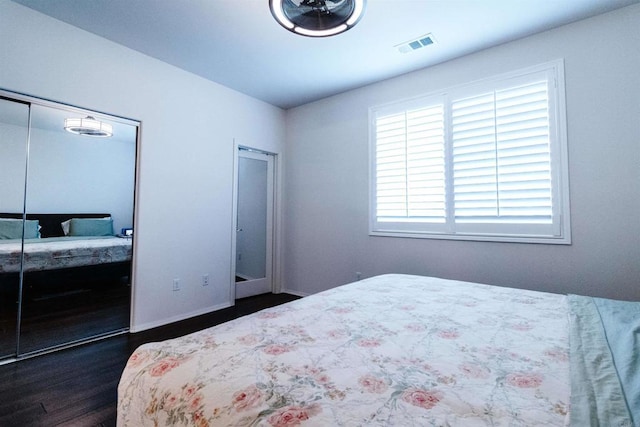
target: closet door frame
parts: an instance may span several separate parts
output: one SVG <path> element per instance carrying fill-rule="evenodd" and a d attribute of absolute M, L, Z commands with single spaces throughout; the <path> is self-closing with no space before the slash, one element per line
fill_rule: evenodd
<path fill-rule="evenodd" d="M 27 105 L 29 112 L 25 153 L 24 186 L 22 190 L 22 207 L 23 235 L 21 246 L 17 309 L 15 351 L 7 354 L 0 352 L 0 365 L 56 351 L 121 334 L 128 333 L 133 317 L 136 257 L 136 246 L 135 237 L 132 242 L 132 248 L 131 267 L 129 273 L 130 290 L 129 295 L 129 323 L 127 327 L 114 332 L 88 337 L 84 339 L 70 341 L 42 349 L 25 352 L 21 351 L 20 338 L 23 324 L 24 268 L 24 224 L 28 213 L 27 208 L 29 177 L 29 163 L 32 133 L 32 106 L 39 106 L 63 111 L 70 114 L 83 115 L 90 115 L 99 120 L 107 120 L 111 122 L 134 126 L 136 130 L 134 145 L 134 160 L 132 206 L 132 214 L 131 223 L 136 230 L 138 223 L 137 206 L 138 200 L 137 196 L 139 181 L 139 159 L 142 122 L 134 119 L 50 100 L 4 89 L 0 87 L 0 99 Z"/>
<path fill-rule="evenodd" d="M 237 206 L 238 200 L 238 184 L 239 156 L 241 151 L 258 153 L 270 157 L 271 168 L 268 172 L 271 177 L 271 183 L 267 190 L 271 199 L 268 203 L 270 212 L 267 220 L 270 230 L 267 244 L 270 255 L 266 266 L 269 283 L 270 293 L 281 293 L 281 270 L 280 266 L 281 260 L 280 252 L 281 232 L 281 204 L 280 197 L 281 185 L 280 168 L 281 156 L 277 153 L 264 150 L 251 145 L 242 143 L 234 138 L 233 163 L 233 172 L 232 223 L 231 267 L 229 285 L 229 301 L 231 305 L 235 304 L 235 300 L 244 294 L 237 295 L 236 271 L 238 216 Z"/>
<path fill-rule="evenodd" d="M 14 103 L 26 106 L 27 109 L 26 114 L 24 149 L 24 169 L 22 172 L 21 205 L 22 217 L 22 228 L 20 248 L 20 267 L 18 272 L 16 312 L 15 325 L 15 341 L 8 345 L 14 349 L 10 352 L 8 347 L 6 354 L 4 349 L 0 349 L 0 363 L 9 360 L 17 358 L 19 354 L 19 349 L 22 315 L 23 272 L 24 250 L 25 220 L 26 218 L 26 194 L 28 170 L 29 166 L 28 162 L 29 156 L 30 135 L 31 123 L 31 102 L 7 96 L 4 92 L 0 90 L 0 101 Z"/>

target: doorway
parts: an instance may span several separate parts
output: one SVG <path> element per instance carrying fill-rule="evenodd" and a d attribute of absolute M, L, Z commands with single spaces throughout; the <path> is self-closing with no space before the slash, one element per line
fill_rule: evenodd
<path fill-rule="evenodd" d="M 243 147 L 238 147 L 237 160 L 235 218 L 235 299 L 273 292 L 274 203 L 275 176 L 274 161 L 274 154 L 264 152 Z"/>

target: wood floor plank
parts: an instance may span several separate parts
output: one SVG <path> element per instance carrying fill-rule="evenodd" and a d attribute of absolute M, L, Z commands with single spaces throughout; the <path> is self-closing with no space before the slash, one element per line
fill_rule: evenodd
<path fill-rule="evenodd" d="M 113 409 L 111 405 L 107 405 L 97 408 L 80 416 L 58 424 L 55 427 L 76 427 L 80 426 L 85 427 L 93 426 L 108 427 L 115 426 L 116 422 L 115 416 L 113 416 Z"/>

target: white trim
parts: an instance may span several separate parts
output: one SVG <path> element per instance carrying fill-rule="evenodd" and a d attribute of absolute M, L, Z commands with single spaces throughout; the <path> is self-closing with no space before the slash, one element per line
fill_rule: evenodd
<path fill-rule="evenodd" d="M 203 315 L 233 306 L 232 303 L 227 302 L 225 303 L 207 307 L 187 313 L 185 313 L 156 321 L 140 324 L 134 328 L 130 328 L 129 332 L 134 333 L 140 332 L 158 327 L 163 326 L 184 320 Z"/>
<path fill-rule="evenodd" d="M 236 250 L 237 210 L 238 188 L 238 176 L 239 154 L 240 146 L 234 138 L 233 143 L 233 158 L 232 181 L 233 185 L 232 192 L 232 222 L 230 231 L 231 235 L 230 269 L 229 276 L 229 299 L 230 305 L 234 305 L 236 292 L 235 287 L 236 261 Z"/>
<path fill-rule="evenodd" d="M 456 234 L 418 233 L 390 231 L 371 231 L 369 235 L 377 237 L 417 238 L 421 239 L 450 240 L 475 241 L 496 242 L 530 243 L 535 244 L 549 244 L 564 245 L 572 243 L 561 238 L 517 235 L 518 236 L 498 235 L 482 235 L 464 234 L 460 233 Z"/>
<path fill-rule="evenodd" d="M 280 235 L 281 231 L 281 209 L 279 172 L 280 156 L 276 153 L 270 152 L 239 143 L 234 138 L 233 181 L 232 212 L 231 260 L 230 283 L 230 299 L 232 306 L 235 299 L 246 296 L 243 291 L 238 296 L 235 281 L 236 272 L 237 228 L 238 176 L 240 151 L 244 156 L 264 160 L 264 156 L 268 156 L 268 173 L 269 179 L 267 191 L 268 201 L 267 223 L 269 228 L 267 235 L 267 254 L 266 277 L 268 283 L 267 288 L 274 293 L 280 293 L 281 261 Z"/>

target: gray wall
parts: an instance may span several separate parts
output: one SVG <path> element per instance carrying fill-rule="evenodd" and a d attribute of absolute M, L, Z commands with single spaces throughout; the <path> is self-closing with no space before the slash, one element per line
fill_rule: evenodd
<path fill-rule="evenodd" d="M 0 123 L 0 212 L 22 212 L 24 208 L 24 197 L 25 175 L 27 152 L 26 144 L 27 134 L 26 119 L 24 126 L 19 126 L 7 123 Z M 28 116 L 28 108 L 17 109 L 26 117 Z M 10 108 L 15 111 L 13 104 Z M 0 117 L 0 122 L 4 119 Z M 21 105 L 18 107 L 25 107 Z"/>
<path fill-rule="evenodd" d="M 284 112 L 280 109 L 121 46 L 7 0 L 0 0 L 0 88 L 33 95 L 141 121 L 141 140 L 138 160 L 137 215 L 135 238 L 132 329 L 141 330 L 215 310 L 230 305 L 233 279 L 231 245 L 234 138 L 247 146 L 275 153 L 281 153 L 284 139 Z M 79 55 L 68 46 L 90 47 L 86 55 Z M 174 277 L 181 280 L 182 289 L 176 293 L 172 290 Z M 201 286 L 203 274 L 209 274 L 210 286 Z"/>
<path fill-rule="evenodd" d="M 90 138 L 73 135 L 62 130 L 62 119 L 58 130 L 43 129 L 32 126 L 30 133 L 28 185 L 27 190 L 27 211 L 33 213 L 110 213 L 114 220 L 114 229 L 117 233 L 123 227 L 132 227 L 135 162 L 135 136 L 127 141 L 117 138 Z M 0 212 L 22 212 L 24 201 L 24 183 L 27 148 L 26 128 L 0 124 Z M 42 106 L 34 106 L 32 114 L 45 114 Z M 10 138 L 11 132 L 17 136 Z"/>
<path fill-rule="evenodd" d="M 403 76 L 287 111 L 286 214 L 285 287 L 301 294 L 309 294 L 355 280 L 355 272 L 362 272 L 364 277 L 390 272 L 420 274 L 522 288 L 640 300 L 640 78 L 640 5 L 635 5 L 614 12 L 523 39 Z M 572 233 L 573 244 L 569 246 L 372 237 L 368 235 L 368 107 L 370 107 L 560 58 L 565 61 Z"/>

